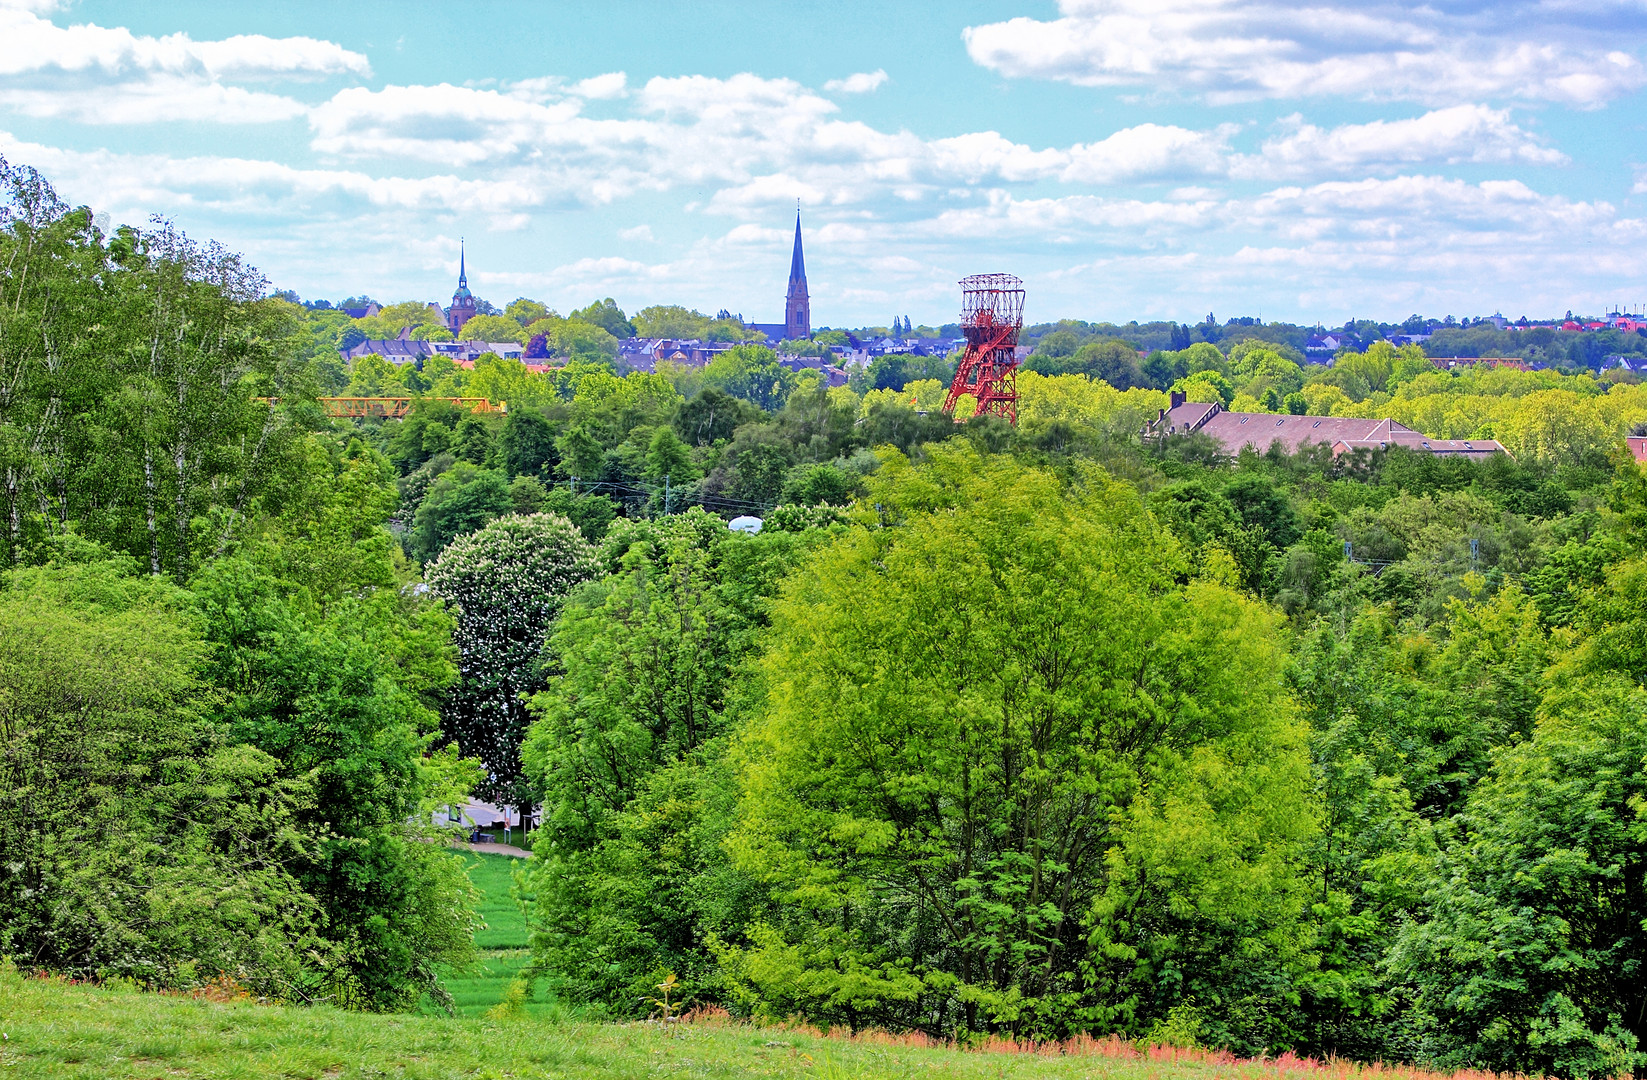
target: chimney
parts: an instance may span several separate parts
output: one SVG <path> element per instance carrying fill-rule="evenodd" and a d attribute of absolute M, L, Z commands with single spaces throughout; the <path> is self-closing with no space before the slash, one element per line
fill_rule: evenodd
<path fill-rule="evenodd" d="M 1183 391 L 1170 391 L 1170 404 L 1169 408 L 1175 408 L 1186 403 L 1187 397 L 1187 393 Z"/>

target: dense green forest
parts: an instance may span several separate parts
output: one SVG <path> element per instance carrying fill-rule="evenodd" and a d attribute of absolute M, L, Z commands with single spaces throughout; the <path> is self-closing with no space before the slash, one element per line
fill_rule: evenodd
<path fill-rule="evenodd" d="M 621 375 L 594 353 L 542 375 L 500 358 L 455 374 L 400 421 L 329 421 L 314 399 L 339 376 L 319 315 L 283 299 L 237 257 L 159 223 L 104 232 L 29 169 L 7 167 L 0 279 L 0 447 L 5 509 L 0 600 L 0 950 L 24 968 L 182 988 L 224 973 L 266 998 L 395 1011 L 433 997 L 473 957 L 476 901 L 439 810 L 470 794 L 544 810 L 517 888 L 532 936 L 534 991 L 614 1018 L 639 1014 L 663 975 L 736 1014 L 920 1030 L 937 1036 L 1110 1034 L 1258 1054 L 1282 1050 L 1582 1077 L 1647 1071 L 1647 479 L 1621 438 L 1647 419 L 1643 387 L 1557 371 L 1443 371 L 1383 342 L 1311 373 L 1274 340 L 1176 341 L 1147 355 L 1091 340 L 1020 377 L 1020 424 L 939 414 L 939 379 L 829 389 L 752 343 L 700 370 Z M 1438 436 L 1497 437 L 1513 454 L 1480 464 L 1407 454 L 1246 453 L 1231 461 L 1198 436 L 1141 444 L 1165 384 L 1254 409 L 1395 417 Z M 474 413 L 434 398 L 461 394 L 509 402 L 506 413 Z M 765 517 L 759 534 L 726 527 L 740 509 Z"/>

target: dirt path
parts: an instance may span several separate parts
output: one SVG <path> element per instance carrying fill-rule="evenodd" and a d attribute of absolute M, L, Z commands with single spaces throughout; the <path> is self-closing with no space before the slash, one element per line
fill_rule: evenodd
<path fill-rule="evenodd" d="M 498 843 L 465 843 L 458 845 L 473 851 L 505 855 L 518 858 L 528 858 L 532 853 L 528 850 L 515 846 Z"/>

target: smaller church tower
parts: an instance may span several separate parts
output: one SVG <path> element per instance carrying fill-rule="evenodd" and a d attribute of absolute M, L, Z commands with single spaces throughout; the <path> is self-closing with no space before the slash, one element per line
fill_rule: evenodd
<path fill-rule="evenodd" d="M 801 340 L 810 338 L 810 311 L 802 245 L 801 222 L 799 210 L 797 212 L 792 263 L 786 299 L 785 338 L 789 340 Z"/>
<path fill-rule="evenodd" d="M 460 238 L 460 274 L 457 288 L 453 295 L 452 303 L 447 314 L 447 325 L 455 340 L 461 340 L 461 332 L 465 324 L 477 314 L 474 298 L 467 284 L 466 273 L 466 259 L 463 242 Z"/>

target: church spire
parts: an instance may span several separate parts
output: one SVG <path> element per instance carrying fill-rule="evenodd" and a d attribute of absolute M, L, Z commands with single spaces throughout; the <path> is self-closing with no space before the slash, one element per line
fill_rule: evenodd
<path fill-rule="evenodd" d="M 806 278 L 802 245 L 801 216 L 798 207 L 795 230 L 790 279 L 792 284 L 798 280 L 801 284 L 804 292 Z"/>
<path fill-rule="evenodd" d="M 810 310 L 802 244 L 800 211 L 798 205 L 791 270 L 786 299 L 785 337 L 790 340 L 802 340 L 810 337 Z"/>
<path fill-rule="evenodd" d="M 464 239 L 460 237 L 460 274 L 458 283 L 460 288 L 467 288 L 466 273 L 465 248 Z"/>

